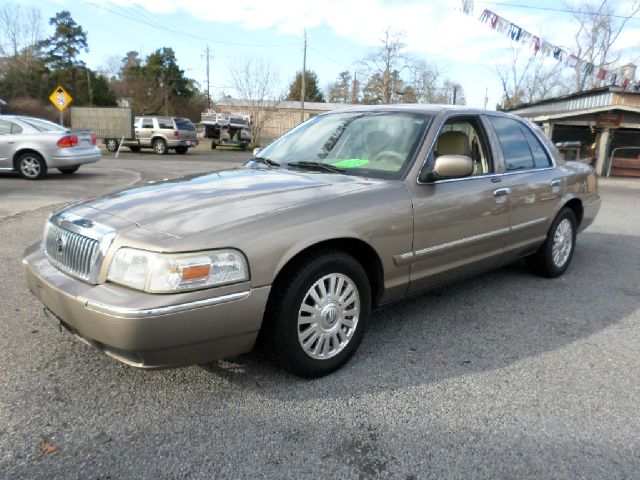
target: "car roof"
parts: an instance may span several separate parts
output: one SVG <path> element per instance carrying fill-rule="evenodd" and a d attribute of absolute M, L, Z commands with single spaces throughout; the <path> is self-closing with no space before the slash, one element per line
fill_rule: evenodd
<path fill-rule="evenodd" d="M 514 115 L 498 111 L 490 110 L 462 105 L 426 104 L 390 104 L 386 105 L 360 105 L 343 109 L 335 110 L 324 113 L 324 115 L 346 112 L 406 112 L 421 113 L 433 115 L 448 111 L 463 114 L 475 115 L 480 114 L 486 114 L 504 116 L 513 118 Z"/>

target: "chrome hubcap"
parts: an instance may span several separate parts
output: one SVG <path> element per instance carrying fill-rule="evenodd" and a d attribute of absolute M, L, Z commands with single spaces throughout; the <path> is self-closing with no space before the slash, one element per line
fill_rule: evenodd
<path fill-rule="evenodd" d="M 41 166 L 39 160 L 35 158 L 31 157 L 27 157 L 21 160 L 20 169 L 23 174 L 28 177 L 34 177 L 38 175 L 41 170 Z"/>
<path fill-rule="evenodd" d="M 573 244 L 573 228 L 570 220 L 564 218 L 558 225 L 554 235 L 554 239 L 552 249 L 552 256 L 555 266 L 559 268 L 563 267 L 566 263 L 571 253 Z"/>
<path fill-rule="evenodd" d="M 315 282 L 305 295 L 298 313 L 298 340 L 304 352 L 312 358 L 322 360 L 328 359 L 340 353 L 347 345 L 355 333 L 359 317 L 360 307 L 360 299 L 356 284 L 345 274 L 333 273 L 325 276 Z"/>
<path fill-rule="evenodd" d="M 165 149 L 165 145 L 161 142 L 156 142 L 155 145 L 155 151 L 158 153 L 164 153 Z"/>

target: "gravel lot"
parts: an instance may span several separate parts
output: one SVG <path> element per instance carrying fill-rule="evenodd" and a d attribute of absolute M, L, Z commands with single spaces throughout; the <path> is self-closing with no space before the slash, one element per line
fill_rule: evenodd
<path fill-rule="evenodd" d="M 640 180 L 611 179 L 600 182 L 603 206 L 596 223 L 580 236 L 572 266 L 564 277 L 550 281 L 529 275 L 521 263 L 376 311 L 359 352 L 343 370 L 323 379 L 306 382 L 279 371 L 255 353 L 201 367 L 143 372 L 120 364 L 58 330 L 23 283 L 20 261 L 23 248 L 40 238 L 44 220 L 53 205 L 87 194 L 97 194 L 143 181 L 232 167 L 247 158 L 249 153 L 197 151 L 184 156 L 123 153 L 117 161 L 107 154 L 99 164 L 84 167 L 72 177 L 53 174 L 41 182 L 28 182 L 11 175 L 0 175 L 0 284 L 0 478 L 97 478 L 415 478 L 639 478 L 640 474 L 640 313 L 640 257 L 637 252 L 640 226 Z"/>

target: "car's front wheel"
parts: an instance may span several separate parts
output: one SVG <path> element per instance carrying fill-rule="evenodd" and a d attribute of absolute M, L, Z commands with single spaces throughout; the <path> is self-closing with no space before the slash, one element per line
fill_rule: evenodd
<path fill-rule="evenodd" d="M 153 143 L 153 148 L 156 154 L 160 155 L 164 155 L 167 154 L 168 150 L 166 142 L 162 139 L 155 139 Z"/>
<path fill-rule="evenodd" d="M 547 237 L 545 242 L 536 253 L 527 258 L 527 264 L 534 273 L 551 278 L 557 277 L 563 274 L 569 266 L 574 252 L 577 232 L 577 223 L 575 215 L 571 209 L 565 207 L 557 215 L 548 232 Z"/>
<path fill-rule="evenodd" d="M 331 373 L 343 365 L 356 350 L 362 339 L 369 319 L 371 304 L 371 289 L 367 275 L 360 263 L 344 252 L 327 250 L 319 255 L 307 258 L 289 270 L 288 274 L 274 285 L 265 320 L 265 329 L 261 340 L 270 355 L 285 369 L 301 377 L 315 378 Z"/>
<path fill-rule="evenodd" d="M 23 177 L 30 180 L 42 179 L 47 174 L 47 166 L 42 156 L 35 152 L 27 152 L 19 156 L 16 163 L 18 170 Z"/>

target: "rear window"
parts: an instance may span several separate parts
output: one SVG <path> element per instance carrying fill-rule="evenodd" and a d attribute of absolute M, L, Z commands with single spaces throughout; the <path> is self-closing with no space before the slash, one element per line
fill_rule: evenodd
<path fill-rule="evenodd" d="M 171 119 L 163 118 L 158 118 L 158 124 L 160 129 L 172 129 L 174 128 L 173 123 Z"/>
<path fill-rule="evenodd" d="M 178 130 L 182 130 L 195 131 L 195 126 L 189 119 L 183 118 L 175 118 L 174 120 L 177 128 Z"/>
<path fill-rule="evenodd" d="M 39 131 L 44 132 L 50 132 L 61 131 L 65 132 L 68 130 L 64 127 L 59 125 L 52 122 L 46 120 L 27 117 L 28 118 L 21 118 L 22 121 L 27 124 Z"/>
<path fill-rule="evenodd" d="M 489 120 L 493 125 L 499 141 L 503 154 L 507 171 L 522 170 L 526 170 L 534 168 L 534 161 L 529 144 L 523 133 L 519 127 L 517 121 L 505 117 L 489 116 Z"/>

